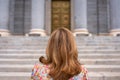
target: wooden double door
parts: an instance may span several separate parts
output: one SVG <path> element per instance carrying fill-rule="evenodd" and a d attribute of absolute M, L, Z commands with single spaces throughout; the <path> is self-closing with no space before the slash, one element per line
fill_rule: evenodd
<path fill-rule="evenodd" d="M 51 5 L 52 11 L 52 29 L 51 27 L 52 30 L 50 31 L 53 31 L 58 28 L 60 27 L 64 27 L 70 29 L 70 12 L 71 14 L 70 7 L 70 0 L 53 0 L 52 3 L 52 7 Z"/>

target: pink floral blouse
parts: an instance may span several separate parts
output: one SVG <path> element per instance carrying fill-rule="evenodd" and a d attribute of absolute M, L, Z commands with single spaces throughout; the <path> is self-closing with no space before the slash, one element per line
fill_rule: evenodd
<path fill-rule="evenodd" d="M 32 70 L 31 79 L 32 80 L 54 80 L 52 78 L 48 77 L 49 69 L 50 68 L 46 65 L 40 64 L 35 64 Z M 88 73 L 87 69 L 83 66 L 82 67 L 82 72 L 76 76 L 73 77 L 68 80 L 89 80 L 88 77 L 87 73 Z"/>

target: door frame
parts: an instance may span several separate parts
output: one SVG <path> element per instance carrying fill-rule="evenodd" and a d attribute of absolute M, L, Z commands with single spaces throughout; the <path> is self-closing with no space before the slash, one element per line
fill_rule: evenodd
<path fill-rule="evenodd" d="M 47 35 L 50 35 L 51 33 L 51 18 L 52 20 L 51 15 L 51 8 L 52 0 L 45 0 L 45 31 Z M 70 21 L 71 19 L 70 24 L 71 25 L 70 28 L 73 33 L 74 31 L 75 26 L 74 15 L 74 0 L 70 0 L 70 4 L 71 14 L 70 12 L 71 17 L 70 15 L 71 18 Z"/>

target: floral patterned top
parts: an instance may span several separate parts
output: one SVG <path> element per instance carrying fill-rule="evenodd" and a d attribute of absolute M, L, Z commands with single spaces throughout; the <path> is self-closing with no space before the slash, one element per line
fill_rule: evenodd
<path fill-rule="evenodd" d="M 32 70 L 31 79 L 32 80 L 54 80 L 52 78 L 48 77 L 49 69 L 50 68 L 46 65 L 40 64 L 35 64 Z M 81 73 L 76 76 L 73 77 L 68 80 L 89 80 L 88 77 L 88 73 L 87 75 L 88 72 L 86 68 L 82 65 L 82 69 Z"/>

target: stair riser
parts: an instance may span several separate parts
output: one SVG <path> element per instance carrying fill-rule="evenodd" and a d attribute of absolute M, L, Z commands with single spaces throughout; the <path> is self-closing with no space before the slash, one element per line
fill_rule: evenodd
<path fill-rule="evenodd" d="M 91 77 L 88 79 L 93 80 L 120 80 L 120 77 L 108 77 L 102 76 L 104 77 Z"/>
<path fill-rule="evenodd" d="M 17 52 L 18 53 L 22 52 L 23 53 L 27 52 L 26 53 L 28 52 L 29 53 L 33 52 L 31 53 L 36 53 L 36 52 L 40 53 L 44 53 L 46 48 L 40 49 L 36 49 L 32 48 L 26 49 L 22 48 L 24 49 L 20 48 L 15 48 L 17 49 L 13 48 L 12 49 L 10 48 L 5 48 L 7 49 L 4 48 L 2 49 L 0 49 L 0 53 L 16 53 Z M 120 53 L 120 49 L 79 49 L 77 50 L 78 52 L 83 54 L 84 52 L 84 54 L 87 53 L 98 53 L 96 54 L 101 53 L 105 54 L 103 53 L 107 54 L 106 53 L 112 54 L 110 53 L 116 53 L 114 54 L 118 53 L 119 54 Z M 33 51 L 28 51 L 28 50 L 32 50 Z M 39 50 L 43 50 L 44 51 L 39 51 Z M 9 50 L 13 50 L 13 51 L 9 51 Z M 14 50 L 15 50 L 17 51 L 15 52 Z M 5 50 L 7 51 L 2 51 Z M 24 52 L 24 50 L 25 50 L 25 51 Z"/>
<path fill-rule="evenodd" d="M 81 60 L 80 62 L 81 64 L 92 65 L 119 65 L 120 63 L 120 61 L 91 61 Z M 31 65 L 39 62 L 39 60 L 34 60 L 36 61 L 0 61 L 0 64 L 4 65 L 5 64 L 31 64 Z"/>
<path fill-rule="evenodd" d="M 26 46 L 5 46 L 3 47 L 4 46 L 0 47 L 0 49 L 14 49 L 12 50 L 17 49 L 23 50 L 22 49 L 24 50 L 25 49 L 37 50 L 42 49 L 46 49 L 46 47 L 40 46 L 41 47 L 29 46 L 30 47 Z M 78 49 L 79 51 L 82 50 L 99 50 L 97 51 L 102 50 L 109 50 L 107 51 L 112 50 L 120 50 L 120 48 L 115 48 L 117 47 L 111 48 L 113 47 L 110 48 L 108 47 L 104 48 L 106 47 L 101 48 L 103 47 L 99 48 L 95 47 L 94 48 L 90 47 L 92 48 L 86 48 L 88 47 L 84 48 L 86 47 L 82 48 L 79 47 Z"/>
<path fill-rule="evenodd" d="M 6 76 L 8 77 L 4 76 L 0 76 L 0 80 L 30 80 L 30 77 L 29 77 L 23 76 L 25 77 L 21 76 L 23 77 L 19 76 Z"/>
<path fill-rule="evenodd" d="M 32 70 L 32 67 L 20 68 L 14 68 L 16 67 L 10 68 L 6 68 L 2 67 L 4 68 L 0 68 L 0 72 L 14 72 L 12 71 L 17 72 L 30 72 L 31 74 Z M 87 68 L 89 72 L 120 72 L 120 68 Z"/>
<path fill-rule="evenodd" d="M 30 80 L 30 77 L 17 77 L 19 76 L 8 77 L 2 76 L 4 77 L 0 77 L 0 80 Z M 120 80 L 120 77 L 89 77 L 90 80 Z"/>
<path fill-rule="evenodd" d="M 83 55 L 79 55 L 79 59 L 120 59 L 120 55 L 116 56 L 118 55 L 114 56 L 110 55 L 112 56 L 109 55 L 106 55 L 104 56 L 105 55 L 101 56 L 103 55 L 99 56 L 95 55 L 97 56 L 91 56 Z M 33 58 L 37 59 L 41 56 L 45 56 L 43 55 L 32 55 L 32 54 L 29 56 L 22 56 L 24 55 L 20 56 L 22 55 L 17 56 L 15 55 L 16 56 L 13 55 L 4 56 L 6 55 L 0 55 L 0 59 L 6 59 L 4 58 L 9 59 L 33 59 Z"/>
<path fill-rule="evenodd" d="M 120 72 L 120 68 L 95 68 L 97 69 L 93 68 L 87 68 L 89 72 L 93 72 L 91 71 L 96 72 Z"/>
<path fill-rule="evenodd" d="M 36 41 L 36 44 L 31 42 L 28 44 L 19 44 L 19 42 L 17 43 L 6 43 L 0 42 L 2 44 L 0 46 L 47 46 L 47 43 L 37 43 Z M 76 43 L 78 47 L 79 46 L 94 46 L 92 47 L 99 46 L 120 46 L 120 43 L 119 45 L 120 41 L 119 43 Z M 21 42 L 20 41 L 20 43 L 21 43 Z"/>

